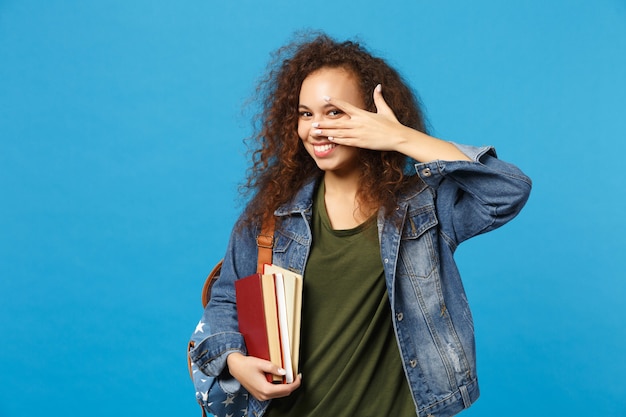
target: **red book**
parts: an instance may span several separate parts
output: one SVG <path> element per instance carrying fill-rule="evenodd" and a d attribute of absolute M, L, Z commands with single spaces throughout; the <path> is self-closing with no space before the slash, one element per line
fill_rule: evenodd
<path fill-rule="evenodd" d="M 277 317 L 275 299 L 275 295 L 271 295 L 274 302 L 272 306 L 267 304 L 268 297 L 267 290 L 264 297 L 263 280 L 271 282 L 273 288 L 273 276 L 269 275 L 264 278 L 262 274 L 255 274 L 235 281 L 236 303 L 238 316 L 239 330 L 242 334 L 247 347 L 248 355 L 271 361 L 281 367 L 280 348 L 278 336 Z M 281 382 L 283 378 L 267 374 L 267 382 Z M 274 335 L 268 338 L 268 323 L 273 324 L 276 328 Z M 273 311 L 268 318 L 267 311 Z M 276 354 L 276 346 L 279 350 Z"/>

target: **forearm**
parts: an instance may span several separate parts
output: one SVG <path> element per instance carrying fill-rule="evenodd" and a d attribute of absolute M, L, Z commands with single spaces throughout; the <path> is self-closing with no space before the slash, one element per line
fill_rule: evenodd
<path fill-rule="evenodd" d="M 437 160 L 452 161 L 456 161 L 461 160 L 468 161 L 471 159 L 458 149 L 458 147 L 451 143 L 428 135 L 406 126 L 402 126 L 398 133 L 395 150 L 416 160 L 423 163 Z"/>

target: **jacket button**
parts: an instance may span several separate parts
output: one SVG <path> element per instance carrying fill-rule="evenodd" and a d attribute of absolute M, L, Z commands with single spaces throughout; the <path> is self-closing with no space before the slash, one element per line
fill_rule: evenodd
<path fill-rule="evenodd" d="M 396 316 L 398 321 L 402 321 L 403 319 L 403 314 L 402 312 L 398 312 Z"/>
<path fill-rule="evenodd" d="M 411 360 L 409 363 L 409 365 L 412 367 L 410 368 L 415 368 L 417 365 L 417 361 L 415 360 Z"/>
<path fill-rule="evenodd" d="M 432 174 L 430 168 L 426 168 L 422 170 L 422 175 L 425 177 L 430 177 Z"/>

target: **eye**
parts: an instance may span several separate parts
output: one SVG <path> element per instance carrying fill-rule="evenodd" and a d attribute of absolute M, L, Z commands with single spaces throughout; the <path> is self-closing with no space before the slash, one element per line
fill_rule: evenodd
<path fill-rule="evenodd" d="M 331 117 L 339 117 L 344 114 L 344 112 L 338 109 L 333 109 L 329 111 L 328 114 Z"/>
<path fill-rule="evenodd" d="M 300 111 L 299 113 L 299 117 L 302 118 L 308 118 L 312 117 L 312 113 L 308 111 Z"/>

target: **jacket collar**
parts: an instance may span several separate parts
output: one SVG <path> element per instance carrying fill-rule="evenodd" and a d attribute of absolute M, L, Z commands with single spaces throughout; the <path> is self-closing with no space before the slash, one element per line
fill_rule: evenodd
<path fill-rule="evenodd" d="M 290 201 L 278 207 L 278 209 L 273 213 L 277 216 L 283 216 L 298 213 L 303 213 L 311 210 L 313 203 L 313 195 L 322 177 L 313 177 L 307 181 Z"/>
<path fill-rule="evenodd" d="M 321 176 L 317 177 L 313 177 L 307 181 L 290 201 L 278 207 L 278 209 L 273 213 L 277 216 L 283 216 L 298 213 L 303 213 L 311 210 L 313 203 L 313 195 L 319 183 L 324 177 Z M 417 182 L 415 187 L 410 189 L 410 191 L 402 194 L 398 200 L 399 205 L 405 210 L 410 200 L 411 200 L 427 188 L 427 184 L 418 177 L 416 179 Z"/>

